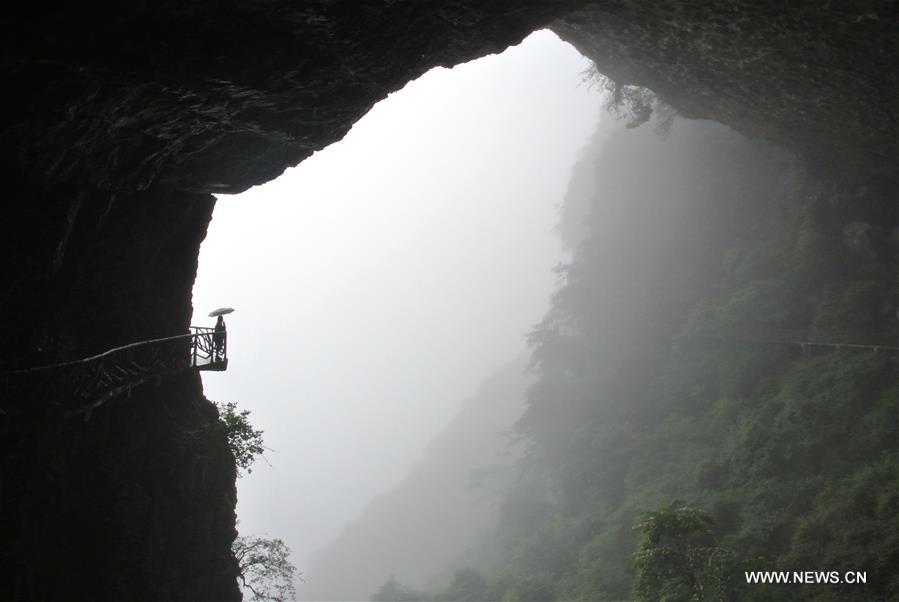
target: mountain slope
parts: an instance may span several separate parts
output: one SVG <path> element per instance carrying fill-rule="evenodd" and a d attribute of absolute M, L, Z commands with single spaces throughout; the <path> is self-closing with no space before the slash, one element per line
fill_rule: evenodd
<path fill-rule="evenodd" d="M 899 527 L 899 354 L 868 349 L 808 347 L 763 341 L 787 333 L 796 340 L 819 340 L 899 345 L 898 220 L 890 180 L 821 180 L 809 175 L 795 158 L 781 149 L 745 138 L 717 123 L 679 120 L 665 137 L 646 127 L 615 131 L 596 152 L 594 193 L 573 259 L 562 271 L 562 281 L 547 316 L 530 337 L 537 379 L 516 430 L 530 445 L 514 486 L 507 492 L 490 546 L 500 548 L 498 565 L 469 564 L 480 572 L 430 595 L 436 599 L 617 600 L 631 597 L 637 516 L 678 500 L 708 512 L 714 522 L 713 538 L 735 561 L 716 583 L 727 600 L 888 600 L 899 596 Z M 783 587 L 746 585 L 742 570 L 865 570 L 868 584 Z M 585 219 L 583 211 L 562 211 L 563 219 Z M 578 231 L 563 221 L 562 232 Z"/>
<path fill-rule="evenodd" d="M 444 431 L 433 440 L 420 462 L 396 488 L 374 500 L 358 519 L 347 526 L 341 536 L 320 553 L 306 572 L 306 582 L 299 593 L 307 600 L 364 600 L 392 575 L 419 586 L 439 579 L 463 555 L 470 561 L 470 554 L 478 535 L 496 521 L 497 491 L 477 486 L 486 472 L 491 475 L 491 486 L 509 462 L 506 435 L 522 409 L 526 381 L 524 362 L 518 361 L 496 371 L 464 405 Z M 413 416 L 408 423 L 395 428 L 415 428 Z"/>

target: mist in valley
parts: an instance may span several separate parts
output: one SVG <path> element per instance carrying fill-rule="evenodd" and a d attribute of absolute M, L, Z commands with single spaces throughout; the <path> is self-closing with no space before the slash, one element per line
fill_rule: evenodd
<path fill-rule="evenodd" d="M 898 401 L 895 248 L 884 189 L 837 189 L 810 176 L 796 155 L 768 143 L 751 140 L 717 123 L 675 118 L 659 99 L 646 96 L 657 116 L 639 125 L 640 107 L 624 103 L 615 110 L 623 120 L 603 119 L 573 167 L 556 228 L 571 256 L 556 269 L 559 279 L 544 319 L 529 332 L 528 380 L 521 405 L 509 404 L 510 429 L 501 437 L 472 425 L 496 423 L 496 408 L 482 396 L 501 404 L 510 393 L 486 387 L 404 483 L 371 506 L 318 561 L 332 568 L 351 561 L 343 575 L 345 600 L 360 596 L 375 566 L 384 575 L 371 600 L 653 600 L 667 590 L 678 600 L 696 599 L 695 582 L 727 600 L 794 599 L 794 593 L 748 580 L 759 571 L 821 562 L 820 536 L 866 544 L 829 543 L 825 552 L 829 566 L 864 566 L 865 587 L 834 580 L 809 588 L 802 599 L 815 600 L 827 589 L 843 600 L 888 590 L 896 531 L 887 529 L 871 539 L 867 529 L 890 522 L 889 505 L 869 506 L 867 495 L 896 480 L 897 452 L 893 420 Z M 494 461 L 498 444 L 506 452 L 501 462 Z M 848 415 L 872 418 L 847 422 Z"/>
<path fill-rule="evenodd" d="M 380 496 L 389 492 L 422 461 L 433 438 L 459 420 L 457 415 L 493 372 L 526 354 L 525 335 L 544 313 L 556 278 L 552 270 L 565 254 L 554 231 L 557 208 L 567 185 L 568 173 L 600 115 L 600 94 L 583 83 L 589 62 L 549 32 L 539 32 L 505 53 L 449 69 L 435 69 L 374 107 L 341 142 L 318 153 L 277 180 L 236 197 L 220 197 L 202 252 L 194 294 L 195 324 L 208 323 L 207 311 L 225 305 L 238 309 L 228 319 L 229 371 L 203 377 L 207 398 L 251 410 L 250 419 L 270 449 L 238 483 L 239 531 L 281 538 L 293 549 L 292 561 L 304 575 L 298 594 L 337 600 L 362 590 L 332 576 L 352 568 L 316 565 L 312 556 L 339 536 Z M 492 436 L 509 429 L 516 413 L 507 407 Z M 496 443 L 486 440 L 478 444 L 494 450 Z M 365 583 L 374 587 L 380 583 L 380 575 Z"/>

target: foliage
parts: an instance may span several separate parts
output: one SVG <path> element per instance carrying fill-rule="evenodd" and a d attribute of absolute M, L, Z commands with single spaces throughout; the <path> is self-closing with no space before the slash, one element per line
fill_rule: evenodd
<path fill-rule="evenodd" d="M 459 602 L 482 602 L 495 599 L 490 582 L 482 573 L 474 569 L 466 568 L 456 572 L 452 581 L 447 588 L 438 594 L 436 598 L 438 602 L 446 601 Z"/>
<path fill-rule="evenodd" d="M 675 110 L 669 105 L 663 101 L 650 89 L 639 86 L 622 84 L 599 72 L 595 65 L 591 65 L 582 75 L 583 79 L 591 88 L 595 88 L 605 93 L 606 97 L 604 107 L 608 112 L 612 113 L 625 120 L 627 128 L 634 128 L 644 124 L 655 118 L 656 133 L 664 134 L 670 129 L 676 116 Z"/>
<path fill-rule="evenodd" d="M 430 592 L 417 590 L 398 581 L 395 576 L 390 576 L 387 580 L 371 598 L 372 602 L 422 602 L 426 601 L 441 602 L 484 602 L 488 600 L 496 600 L 499 596 L 494 584 L 482 573 L 470 567 L 456 571 L 452 580 L 445 588 Z"/>
<path fill-rule="evenodd" d="M 216 403 L 219 414 L 219 423 L 226 433 L 229 447 L 234 457 L 239 476 L 241 471 L 252 472 L 251 466 L 255 461 L 257 456 L 261 456 L 265 450 L 262 436 L 264 431 L 253 428 L 249 421 L 250 410 L 237 411 L 236 403 Z"/>
<path fill-rule="evenodd" d="M 711 527 L 714 522 L 709 514 L 702 510 L 675 502 L 665 509 L 642 513 L 635 528 L 642 533 L 634 558 L 635 570 L 634 591 L 638 600 L 645 602 L 708 601 L 717 600 L 726 601 L 734 599 L 732 582 L 736 576 L 733 557 L 729 552 L 715 545 Z"/>
<path fill-rule="evenodd" d="M 396 576 L 390 576 L 388 579 L 370 599 L 374 602 L 420 602 L 427 599 L 426 595 L 407 586 L 397 581 Z"/>
<path fill-rule="evenodd" d="M 290 549 L 282 540 L 251 536 L 249 537 L 238 537 L 232 545 L 232 550 L 239 566 L 241 585 L 253 595 L 252 599 L 262 602 L 282 602 L 295 599 L 294 579 L 299 577 L 297 570 L 289 561 Z"/>

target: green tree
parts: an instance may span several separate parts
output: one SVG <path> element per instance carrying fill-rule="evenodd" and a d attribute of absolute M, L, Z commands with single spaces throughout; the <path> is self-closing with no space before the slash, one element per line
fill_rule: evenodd
<path fill-rule="evenodd" d="M 729 552 L 716 546 L 712 532 L 713 520 L 704 510 L 686 506 L 676 500 L 668 508 L 643 513 L 639 518 L 635 528 L 642 533 L 634 559 L 635 569 L 634 592 L 638 600 L 645 602 L 687 602 L 728 601 L 734 599 L 733 584 L 734 560 Z"/>
<path fill-rule="evenodd" d="M 229 447 L 234 457 L 239 477 L 242 471 L 252 473 L 251 466 L 255 461 L 257 456 L 261 456 L 265 450 L 262 436 L 264 431 L 253 428 L 249 421 L 249 410 L 238 411 L 236 403 L 217 403 L 220 427 L 224 428 L 227 435 Z"/>
<path fill-rule="evenodd" d="M 296 594 L 294 580 L 300 577 L 295 566 L 289 562 L 290 549 L 281 539 L 270 539 L 254 536 L 239 536 L 231 546 L 240 570 L 239 579 L 243 588 L 252 594 L 252 600 L 268 602 L 282 602 L 295 599 Z"/>

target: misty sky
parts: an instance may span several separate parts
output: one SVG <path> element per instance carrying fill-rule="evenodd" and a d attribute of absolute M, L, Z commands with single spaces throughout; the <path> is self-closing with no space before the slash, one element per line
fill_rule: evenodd
<path fill-rule="evenodd" d="M 536 32 L 517 48 L 450 69 L 435 69 L 375 106 L 342 141 L 318 153 L 277 180 L 237 196 L 220 197 L 200 258 L 199 273 L 194 291 L 195 325 L 213 325 L 206 312 L 226 304 L 239 310 L 229 318 L 229 371 L 203 374 L 207 398 L 238 403 L 265 433 L 271 467 L 260 461 L 252 474 L 238 481 L 240 531 L 282 537 L 294 550 L 293 560 L 308 581 L 316 577 L 305 572 L 309 555 L 330 540 L 376 496 L 394 486 L 417 460 L 423 449 L 491 370 L 524 352 L 524 335 L 542 316 L 556 281 L 550 269 L 562 258 L 554 227 L 572 165 L 599 117 L 600 97 L 580 82 L 588 61 L 549 32 Z"/>

